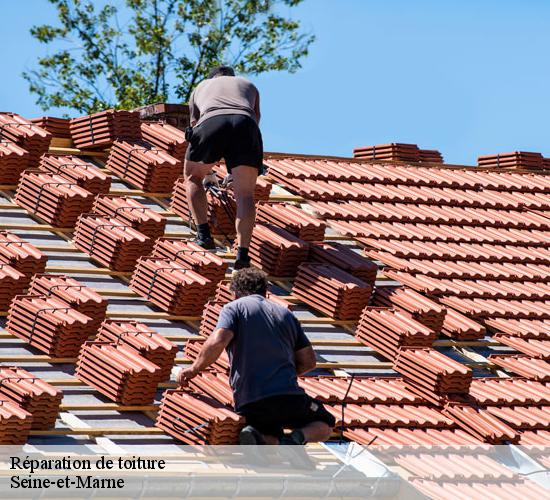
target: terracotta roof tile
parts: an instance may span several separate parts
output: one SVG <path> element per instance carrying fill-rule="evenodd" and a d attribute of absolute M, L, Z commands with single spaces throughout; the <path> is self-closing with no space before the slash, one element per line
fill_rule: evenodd
<path fill-rule="evenodd" d="M 488 357 L 489 361 L 503 368 L 512 372 L 523 376 L 529 379 L 541 382 L 550 382 L 550 363 L 541 359 L 534 359 L 525 355 L 492 355 Z"/>
<path fill-rule="evenodd" d="M 76 147 L 82 149 L 86 149 L 103 148 L 111 146 L 116 140 L 123 139 L 131 141 L 139 140 L 141 136 L 139 112 L 135 112 L 120 110 L 107 110 L 90 115 L 72 119 L 70 121 L 70 127 L 71 137 Z"/>

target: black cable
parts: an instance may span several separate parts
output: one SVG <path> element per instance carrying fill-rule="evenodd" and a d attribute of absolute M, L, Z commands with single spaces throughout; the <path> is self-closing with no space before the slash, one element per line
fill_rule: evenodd
<path fill-rule="evenodd" d="M 345 414 L 345 409 L 347 405 L 346 401 L 348 396 L 355 377 L 355 374 L 351 374 L 351 376 L 350 381 L 342 402 L 341 423 L 340 436 L 340 440 L 339 445 L 343 442 L 344 438 L 345 422 L 344 424 Z"/>

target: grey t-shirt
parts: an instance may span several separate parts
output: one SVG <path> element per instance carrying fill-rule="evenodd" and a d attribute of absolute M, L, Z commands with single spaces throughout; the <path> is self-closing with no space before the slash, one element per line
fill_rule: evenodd
<path fill-rule="evenodd" d="M 259 93 L 257 89 L 251 82 L 242 77 L 220 76 L 202 81 L 194 90 L 190 98 L 189 103 L 191 122 L 198 124 L 213 116 L 225 114 L 241 114 L 249 116 L 257 122 L 259 122 L 260 115 L 259 104 Z"/>
<path fill-rule="evenodd" d="M 311 345 L 296 317 L 287 309 L 272 302 L 259 295 L 251 295 L 239 299 L 225 305 L 220 314 L 217 327 L 231 330 L 235 335 L 227 348 L 230 364 L 230 382 L 233 389 L 235 407 L 238 411 L 242 406 L 271 396 L 304 393 L 298 384 L 295 362 L 295 351 Z"/>

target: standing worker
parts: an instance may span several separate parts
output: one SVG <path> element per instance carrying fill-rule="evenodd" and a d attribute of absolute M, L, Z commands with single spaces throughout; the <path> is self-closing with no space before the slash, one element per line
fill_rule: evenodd
<path fill-rule="evenodd" d="M 263 170 L 263 144 L 259 124 L 260 117 L 259 92 L 252 83 L 241 77 L 236 77 L 233 68 L 221 66 L 211 70 L 208 78 L 200 83 L 194 90 L 189 101 L 191 127 L 188 134 L 188 146 L 184 168 L 188 201 L 197 229 L 197 243 L 205 249 L 215 249 L 208 222 L 208 206 L 203 180 L 211 172 L 213 164 L 224 158 L 228 173 L 233 177 L 233 188 L 237 207 L 236 220 L 236 228 L 238 248 L 235 269 L 250 267 L 248 251 L 255 219 L 254 191 L 258 174 Z"/>
<path fill-rule="evenodd" d="M 287 444 L 300 445 L 310 442 L 324 441 L 328 439 L 335 424 L 335 419 L 320 402 L 309 397 L 298 384 L 297 377 L 315 368 L 316 360 L 314 352 L 298 320 L 289 310 L 266 299 L 267 275 L 254 267 L 238 271 L 232 278 L 231 289 L 237 298 L 223 307 L 215 331 L 209 336 L 197 358 L 189 368 L 181 370 L 177 380 L 182 386 L 217 360 L 223 351 L 227 349 L 230 365 L 230 382 L 233 390 L 235 411 L 246 418 L 247 426 L 241 431 L 240 444 Z M 284 428 L 292 428 L 292 433 L 284 434 Z"/>

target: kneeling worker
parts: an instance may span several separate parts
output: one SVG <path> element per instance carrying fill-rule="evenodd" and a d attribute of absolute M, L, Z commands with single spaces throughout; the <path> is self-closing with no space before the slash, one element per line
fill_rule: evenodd
<path fill-rule="evenodd" d="M 249 268 L 238 271 L 232 279 L 231 288 L 236 297 L 234 301 L 225 305 L 220 315 L 216 329 L 206 341 L 199 355 L 191 367 L 181 370 L 178 376 L 178 384 L 183 385 L 214 362 L 226 348 L 230 363 L 230 381 L 233 391 L 236 412 L 244 416 L 248 425 L 241 431 L 240 444 L 303 444 L 307 442 L 326 441 L 330 436 L 335 420 L 322 404 L 308 396 L 298 384 L 296 377 L 315 368 L 316 362 L 314 351 L 297 318 L 285 308 L 266 299 L 267 283 L 266 273 L 255 268 Z M 292 429 L 292 433 L 284 434 L 284 428 Z"/>
<path fill-rule="evenodd" d="M 258 90 L 251 82 L 241 77 L 236 77 L 233 68 L 221 66 L 212 70 L 208 78 L 200 83 L 194 90 L 189 101 L 191 123 L 184 169 L 188 201 L 197 229 L 198 236 L 196 242 L 205 249 L 215 249 L 208 222 L 208 206 L 203 181 L 212 169 L 212 165 L 224 158 L 228 173 L 233 177 L 233 189 L 237 206 L 236 227 L 238 248 L 235 269 L 239 269 L 251 266 L 248 251 L 255 218 L 255 206 L 253 196 L 258 174 L 263 168 L 263 144 L 259 125 L 260 115 Z"/>

